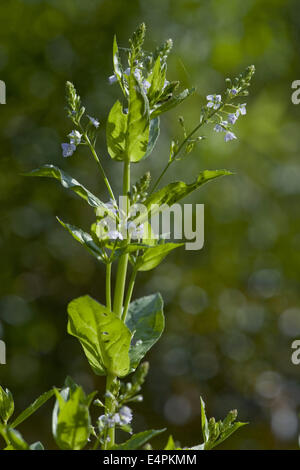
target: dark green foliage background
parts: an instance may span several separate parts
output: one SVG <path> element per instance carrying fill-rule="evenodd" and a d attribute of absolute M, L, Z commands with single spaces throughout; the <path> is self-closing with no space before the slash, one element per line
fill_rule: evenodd
<path fill-rule="evenodd" d="M 189 127 L 195 125 L 206 94 L 222 91 L 225 76 L 234 76 L 252 62 L 258 68 L 250 94 L 247 116 L 236 123 L 237 142 L 225 144 L 221 136 L 205 130 L 207 138 L 188 159 L 174 165 L 165 182 L 177 177 L 190 182 L 202 168 L 228 168 L 236 171 L 238 175 L 214 182 L 185 201 L 205 203 L 205 247 L 200 253 L 178 249 L 155 271 L 140 274 L 134 297 L 161 291 L 166 303 L 166 333 L 150 354 L 151 369 L 145 389 L 145 402 L 136 406 L 135 431 L 165 425 L 183 445 L 196 444 L 200 439 L 200 393 L 207 403 L 208 414 L 223 417 L 230 408 L 238 408 L 241 420 L 251 423 L 224 444 L 223 448 L 297 448 L 296 420 L 300 405 L 299 366 L 291 365 L 291 340 L 300 338 L 299 281 L 300 257 L 300 199 L 299 126 L 300 108 L 291 103 L 291 82 L 299 78 L 299 6 L 297 0 L 214 0 L 209 2 L 198 0 L 48 0 L 7 0 L 0 5 L 0 78 L 7 84 L 7 104 L 0 107 L 0 297 L 0 336 L 7 344 L 7 365 L 0 366 L 0 383 L 13 391 L 18 412 L 53 384 L 60 386 L 68 373 L 88 391 L 105 386 L 102 379 L 94 377 L 76 341 L 66 333 L 66 305 L 73 297 L 89 294 L 104 301 L 104 271 L 57 223 L 55 216 L 61 216 L 64 221 L 88 228 L 94 214 L 86 205 L 49 180 L 23 178 L 20 173 L 50 162 L 66 170 L 107 201 L 107 195 L 92 160 L 84 148 L 67 160 L 62 160 L 60 146 L 71 129 L 64 113 L 65 80 L 75 82 L 90 115 L 100 118 L 102 125 L 98 147 L 108 174 L 116 187 L 120 187 L 121 164 L 110 161 L 104 143 L 104 126 L 107 113 L 119 94 L 118 87 L 108 85 L 107 78 L 112 72 L 111 46 L 114 32 L 118 34 L 119 43 L 126 46 L 128 37 L 142 20 L 148 27 L 146 46 L 151 49 L 168 37 L 174 38 L 174 51 L 171 56 L 168 77 L 181 80 L 184 87 L 197 86 L 197 95 L 163 118 L 160 142 L 152 157 L 134 168 L 134 181 L 150 166 L 152 175 L 158 175 L 168 157 L 169 140 L 179 133 L 178 114 L 183 114 Z M 28 442 L 40 440 L 54 449 L 50 431 L 51 405 L 47 406 L 20 428 Z M 165 435 L 153 442 L 159 447 L 168 439 Z"/>

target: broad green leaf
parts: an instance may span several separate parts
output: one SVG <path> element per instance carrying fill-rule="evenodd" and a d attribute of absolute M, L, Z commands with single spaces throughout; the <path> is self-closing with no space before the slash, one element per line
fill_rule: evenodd
<path fill-rule="evenodd" d="M 200 173 L 195 181 L 190 184 L 180 181 L 171 183 L 159 190 L 149 196 L 143 204 L 146 206 L 148 213 L 153 215 L 164 210 L 164 204 L 170 207 L 200 187 L 212 180 L 225 175 L 232 175 L 232 172 L 225 170 L 205 170 Z M 146 215 L 143 213 L 137 217 L 134 221 L 137 224 L 144 223 Z"/>
<path fill-rule="evenodd" d="M 69 175 L 59 168 L 53 165 L 47 164 L 24 175 L 27 176 L 50 177 L 59 180 L 64 188 L 69 189 L 74 192 L 88 202 L 89 205 L 93 207 L 101 207 L 106 210 L 106 205 L 94 195 L 74 178 Z"/>
<path fill-rule="evenodd" d="M 34 413 L 51 398 L 54 394 L 54 390 L 53 389 L 44 393 L 39 397 L 28 407 L 15 419 L 11 425 L 14 428 L 18 426 L 27 419 Z"/>
<path fill-rule="evenodd" d="M 6 424 L 12 415 L 14 411 L 14 401 L 11 392 L 7 389 L 4 390 L 0 385 L 0 423 L 1 421 L 5 424 Z"/>
<path fill-rule="evenodd" d="M 162 243 L 164 244 L 159 244 L 155 246 L 146 248 L 145 252 L 142 256 L 138 258 L 136 266 L 139 271 L 148 271 L 153 269 L 158 266 L 169 253 L 173 250 L 183 245 L 183 243 Z"/>
<path fill-rule="evenodd" d="M 134 75 L 132 70 L 129 79 L 129 96 L 128 115 L 127 138 L 127 143 L 126 147 L 127 155 L 127 159 L 132 162 L 137 162 L 142 159 L 148 150 L 150 118 L 149 105 L 148 100 L 139 82 Z"/>
<path fill-rule="evenodd" d="M 90 435 L 91 423 L 89 411 L 84 393 L 80 387 L 76 387 L 78 388 L 71 394 L 66 401 L 56 388 L 55 393 L 57 400 L 59 409 L 58 412 L 56 425 L 54 429 L 54 437 L 57 444 L 62 450 L 81 450 L 87 443 Z"/>
<path fill-rule="evenodd" d="M 149 350 L 159 339 L 163 331 L 164 327 L 163 302 L 162 298 L 160 294 L 154 294 L 136 300 L 130 304 L 126 319 L 126 324 L 130 331 L 134 334 L 129 353 L 131 370 L 134 370 L 145 355 Z"/>
<path fill-rule="evenodd" d="M 110 450 L 135 450 L 139 448 L 148 442 L 149 440 L 165 431 L 165 429 L 161 429 L 163 430 L 150 430 L 135 434 L 130 439 L 125 442 L 121 444 L 112 446 Z"/>
<path fill-rule="evenodd" d="M 150 123 L 149 136 L 149 140 L 146 153 L 145 154 L 143 158 L 147 158 L 152 152 L 155 146 L 159 136 L 160 132 L 160 121 L 159 117 L 156 118 L 151 120 Z"/>
<path fill-rule="evenodd" d="M 28 450 L 29 448 L 28 444 L 25 441 L 22 436 L 20 432 L 16 430 L 11 427 L 7 427 L 5 433 L 6 431 L 6 436 L 9 442 L 10 442 L 10 446 L 12 446 L 13 450 Z"/>
<path fill-rule="evenodd" d="M 118 80 L 120 86 L 125 96 L 126 96 L 126 86 L 123 75 L 123 70 L 122 65 L 120 60 L 118 46 L 116 36 L 114 36 L 113 47 L 113 60 L 114 72 Z"/>
<path fill-rule="evenodd" d="M 128 374 L 130 364 L 129 359 L 129 350 L 131 339 L 131 333 L 121 320 L 116 315 L 88 295 L 73 300 L 69 303 L 68 308 L 69 319 L 68 324 L 68 332 L 79 339 L 88 360 L 94 372 L 98 375 L 105 375 L 109 372 L 119 377 L 122 377 Z"/>
<path fill-rule="evenodd" d="M 29 446 L 29 450 L 45 450 L 43 444 L 39 441 L 38 441 L 34 443 Z"/>
<path fill-rule="evenodd" d="M 127 155 L 126 150 L 127 127 L 128 115 L 124 114 L 122 104 L 118 100 L 112 107 L 108 117 L 106 128 L 106 134 L 108 151 L 112 159 L 116 160 L 121 161 L 125 160 Z"/>
<path fill-rule="evenodd" d="M 206 415 L 205 408 L 205 404 L 202 398 L 203 397 L 200 397 L 201 411 L 201 421 L 202 431 L 204 442 L 207 442 L 209 438 L 208 421 Z"/>
<path fill-rule="evenodd" d="M 73 238 L 77 241 L 92 255 L 99 261 L 102 261 L 102 251 L 100 247 L 95 243 L 91 235 L 90 234 L 75 226 L 70 224 L 65 223 L 60 219 L 57 216 L 57 219 L 62 226 L 71 234 Z"/>
<path fill-rule="evenodd" d="M 164 101 L 156 106 L 154 108 L 151 113 L 151 119 L 153 119 L 158 116 L 168 111 L 178 105 L 186 99 L 192 94 L 194 93 L 195 89 L 193 88 L 191 89 L 186 89 L 181 93 L 177 96 L 173 96 L 171 99 Z"/>
<path fill-rule="evenodd" d="M 113 159 L 121 161 L 126 160 L 133 162 L 137 162 L 144 157 L 147 151 L 153 148 L 153 138 L 155 141 L 155 131 L 148 149 L 150 120 L 149 111 L 149 104 L 146 96 L 140 84 L 132 72 L 129 78 L 129 95 L 128 114 L 124 114 L 122 104 L 118 101 L 115 103 L 110 112 L 107 121 L 106 132 L 108 152 Z M 156 135 L 157 133 L 157 123 L 152 126 L 154 130 L 156 126 Z"/>

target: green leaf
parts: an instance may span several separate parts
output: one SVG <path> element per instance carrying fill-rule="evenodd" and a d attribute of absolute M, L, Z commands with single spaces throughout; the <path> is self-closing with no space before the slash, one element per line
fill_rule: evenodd
<path fill-rule="evenodd" d="M 102 254 L 103 254 L 101 249 L 94 241 L 91 235 L 90 234 L 75 226 L 70 224 L 65 223 L 60 219 L 57 216 L 57 219 L 62 226 L 71 234 L 73 238 L 77 241 L 92 255 L 99 261 L 102 261 Z"/>
<path fill-rule="evenodd" d="M 173 96 L 171 99 L 164 101 L 160 104 L 157 105 L 151 113 L 151 119 L 153 119 L 158 116 L 168 111 L 181 103 L 186 99 L 192 94 L 194 93 L 195 89 L 193 88 L 191 89 L 186 89 L 181 93 L 177 96 Z"/>
<path fill-rule="evenodd" d="M 129 353 L 131 370 L 134 370 L 145 355 L 150 349 L 159 339 L 164 329 L 163 301 L 160 294 L 154 294 L 136 300 L 130 304 L 126 319 L 126 324 L 130 331 L 134 333 L 132 342 Z"/>
<path fill-rule="evenodd" d="M 108 117 L 106 129 L 107 145 L 111 158 L 120 161 L 127 160 L 133 162 L 137 162 L 145 156 L 146 152 L 151 150 L 155 142 L 155 130 L 157 132 L 157 121 L 153 126 L 154 136 L 151 137 L 151 141 L 148 149 L 150 120 L 149 109 L 149 104 L 146 96 L 139 82 L 132 72 L 129 78 L 129 95 L 128 114 L 124 114 L 122 105 L 118 100 L 114 105 L 111 110 Z"/>
<path fill-rule="evenodd" d="M 29 450 L 45 450 L 43 444 L 39 441 L 38 441 L 34 443 L 29 446 Z"/>
<path fill-rule="evenodd" d="M 183 243 L 162 243 L 164 244 L 159 244 L 155 246 L 146 248 L 145 252 L 142 256 L 138 258 L 136 265 L 137 271 L 148 271 L 153 269 L 158 266 L 169 253 L 173 250 L 183 245 Z"/>
<path fill-rule="evenodd" d="M 90 206 L 95 207 L 103 207 L 103 209 L 107 210 L 105 204 L 94 195 L 74 178 L 69 175 L 54 165 L 47 164 L 24 175 L 27 176 L 50 177 L 59 180 L 64 188 L 69 189 L 74 192 L 86 201 L 87 201 Z"/>
<path fill-rule="evenodd" d="M 147 80 L 151 84 L 147 94 L 149 101 L 151 107 L 156 103 L 162 93 L 165 84 L 166 76 L 166 65 L 162 65 L 160 55 L 156 60 L 154 66 L 150 75 Z"/>
<path fill-rule="evenodd" d="M 206 415 L 205 408 L 205 404 L 202 398 L 203 397 L 200 397 L 201 411 L 201 421 L 202 431 L 204 442 L 207 442 L 209 438 L 208 421 Z"/>
<path fill-rule="evenodd" d="M 215 446 L 219 445 L 228 438 L 235 432 L 240 428 L 248 424 L 249 423 L 239 422 L 235 422 L 234 424 L 230 425 L 227 429 L 223 431 L 217 441 L 213 444 L 211 448 L 215 447 Z"/>
<path fill-rule="evenodd" d="M 128 115 L 124 114 L 123 111 L 122 104 L 118 100 L 113 106 L 109 114 L 106 127 L 106 134 L 108 151 L 112 159 L 122 161 L 126 159 L 126 141 L 127 125 Z"/>
<path fill-rule="evenodd" d="M 68 326 L 68 332 L 79 339 L 88 360 L 94 372 L 98 375 L 105 375 L 109 372 L 119 377 L 122 377 L 128 374 L 130 364 L 129 359 L 129 350 L 131 339 L 131 333 L 121 320 L 116 315 L 88 295 L 73 300 L 69 303 L 68 308 L 69 319 Z"/>
<path fill-rule="evenodd" d="M 143 158 L 147 151 L 148 147 L 149 137 L 150 115 L 148 100 L 139 82 L 134 75 L 133 71 L 132 69 L 129 79 L 129 97 L 128 116 L 127 139 L 126 152 L 127 150 L 127 159 L 132 162 L 137 162 Z"/>
<path fill-rule="evenodd" d="M 19 431 L 15 430 L 11 427 L 7 427 L 6 430 L 6 436 L 11 445 L 14 451 L 15 450 L 28 450 L 29 448 L 28 444 L 26 443 L 21 434 Z"/>
<path fill-rule="evenodd" d="M 14 411 L 14 401 L 11 392 L 7 389 L 4 390 L 0 385 L 0 421 L 2 420 L 4 424 L 6 424 L 12 415 Z"/>
<path fill-rule="evenodd" d="M 135 450 L 139 448 L 148 442 L 149 440 L 165 431 L 165 429 L 160 429 L 162 430 L 150 430 L 135 434 L 130 439 L 125 442 L 121 444 L 112 446 L 110 450 Z"/>
<path fill-rule="evenodd" d="M 39 397 L 28 407 L 15 419 L 11 425 L 14 428 L 18 426 L 28 418 L 34 413 L 51 398 L 54 394 L 54 390 L 52 389 L 44 393 Z"/>
<path fill-rule="evenodd" d="M 207 419 L 205 408 L 205 403 L 200 396 L 201 408 L 201 421 L 202 431 L 204 443 L 197 446 L 192 447 L 191 449 L 196 450 L 209 450 L 215 447 L 220 444 L 241 427 L 248 423 L 236 422 L 237 414 L 237 410 L 230 411 L 224 420 L 222 422 L 221 420 L 216 422 L 214 418 Z"/>
<path fill-rule="evenodd" d="M 159 136 L 160 132 L 160 121 L 159 117 L 156 118 L 151 120 L 150 123 L 149 136 L 149 140 L 146 153 L 145 154 L 143 158 L 147 158 L 152 152 L 155 146 Z"/>
<path fill-rule="evenodd" d="M 116 36 L 114 36 L 113 47 L 113 60 L 114 72 L 118 80 L 120 86 L 125 96 L 126 96 L 127 92 L 126 91 L 126 86 L 123 75 L 123 70 L 122 65 L 120 60 L 118 46 Z"/>
<path fill-rule="evenodd" d="M 84 393 L 81 387 L 77 387 L 75 391 L 70 393 L 70 395 L 66 401 L 56 388 L 55 393 L 58 404 L 58 409 L 57 420 L 53 429 L 55 440 L 60 449 L 67 450 L 81 450 L 87 443 L 90 435 L 91 423 L 89 410 Z"/>
<path fill-rule="evenodd" d="M 190 194 L 201 186 L 216 178 L 227 175 L 232 175 L 233 173 L 227 170 L 205 170 L 200 173 L 195 181 L 190 184 L 180 181 L 171 183 L 159 190 L 149 196 L 143 204 L 145 205 L 149 214 L 151 209 L 152 215 L 164 210 L 164 204 L 171 206 Z M 137 224 L 143 223 L 146 216 L 144 213 L 137 217 L 134 221 Z"/>

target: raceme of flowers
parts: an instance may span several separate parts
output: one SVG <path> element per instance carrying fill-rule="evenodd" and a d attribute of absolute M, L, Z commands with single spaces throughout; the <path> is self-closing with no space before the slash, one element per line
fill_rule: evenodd
<path fill-rule="evenodd" d="M 207 95 L 207 108 L 210 108 L 216 111 L 215 115 L 219 120 L 214 127 L 215 132 L 225 132 L 225 136 L 224 139 L 226 143 L 237 138 L 235 134 L 232 132 L 231 125 L 234 125 L 239 117 L 246 114 L 246 103 L 235 105 L 231 103 L 226 105 L 233 108 L 236 112 L 229 112 L 221 111 L 227 115 L 226 119 L 223 119 L 222 115 L 217 113 L 217 111 L 222 105 L 222 96 L 219 94 Z M 237 89 L 231 89 L 230 92 L 233 96 L 237 94 Z"/>

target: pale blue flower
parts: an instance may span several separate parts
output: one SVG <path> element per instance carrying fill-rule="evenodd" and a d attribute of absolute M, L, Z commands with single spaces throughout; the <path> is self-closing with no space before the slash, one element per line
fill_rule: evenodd
<path fill-rule="evenodd" d="M 100 429 L 102 430 L 107 427 L 110 428 L 114 427 L 115 423 L 114 419 L 110 417 L 107 415 L 101 415 L 98 419 L 98 424 Z"/>
<path fill-rule="evenodd" d="M 63 143 L 61 144 L 63 157 L 68 157 L 72 156 L 76 149 L 76 145 L 73 143 Z"/>
<path fill-rule="evenodd" d="M 138 69 L 135 69 L 133 75 L 134 73 L 135 78 L 139 81 L 142 79 L 142 75 L 140 69 L 136 68 Z"/>
<path fill-rule="evenodd" d="M 238 109 L 236 114 L 239 115 L 246 115 L 247 111 L 246 110 L 246 103 L 238 105 Z"/>
<path fill-rule="evenodd" d="M 111 198 L 110 201 L 105 204 L 105 205 L 109 211 L 116 215 L 117 215 L 118 211 L 118 207 L 117 206 Z"/>
<path fill-rule="evenodd" d="M 117 74 L 112 74 L 112 75 L 108 77 L 109 84 L 112 85 L 112 84 L 117 82 L 118 80 L 117 76 L 115 75 Z M 129 76 L 130 74 L 130 69 L 131 71 L 130 67 L 129 67 L 125 69 L 124 74 L 125 75 Z"/>
<path fill-rule="evenodd" d="M 112 230 L 107 234 L 109 239 L 114 240 L 123 240 L 123 236 L 119 231 L 115 230 Z"/>
<path fill-rule="evenodd" d="M 220 123 L 215 125 L 214 130 L 217 132 L 221 132 L 226 131 L 226 127 L 228 123 L 227 121 L 221 121 Z"/>
<path fill-rule="evenodd" d="M 109 76 L 108 80 L 110 85 L 111 85 L 116 82 L 117 82 L 117 77 L 114 73 L 113 75 Z"/>
<path fill-rule="evenodd" d="M 119 411 L 119 412 L 114 415 L 113 417 L 114 423 L 122 426 L 123 425 L 127 425 L 131 423 L 133 417 L 132 415 L 132 411 L 129 407 L 125 406 L 123 406 Z"/>
<path fill-rule="evenodd" d="M 230 92 L 232 95 L 236 95 L 238 92 L 238 90 L 234 88 L 233 87 L 230 91 Z"/>
<path fill-rule="evenodd" d="M 231 124 L 235 124 L 235 122 L 236 122 L 238 118 L 238 114 L 236 113 L 232 113 L 228 115 L 228 122 Z"/>
<path fill-rule="evenodd" d="M 100 122 L 96 119 L 88 115 L 88 117 L 90 121 L 95 128 L 98 128 L 100 124 Z"/>
<path fill-rule="evenodd" d="M 132 416 L 132 411 L 129 407 L 125 406 L 124 406 L 119 410 L 119 414 L 121 418 L 123 424 L 128 424 L 132 421 L 133 415 Z"/>
<path fill-rule="evenodd" d="M 225 139 L 224 137 L 225 142 L 226 142 L 236 139 L 236 137 L 234 133 L 230 131 L 227 131 L 225 135 Z"/>
<path fill-rule="evenodd" d="M 221 95 L 207 95 L 207 99 L 208 101 L 207 106 L 208 108 L 212 108 L 216 110 L 220 107 L 221 103 Z"/>
<path fill-rule="evenodd" d="M 80 144 L 82 136 L 82 134 L 78 131 L 77 130 L 73 130 L 68 136 L 70 139 L 70 143 L 76 145 L 76 146 Z"/>
<path fill-rule="evenodd" d="M 226 130 L 219 124 L 216 124 L 214 128 L 214 130 L 217 132 L 221 132 Z"/>
<path fill-rule="evenodd" d="M 146 95 L 148 90 L 151 86 L 152 85 L 148 82 L 150 81 L 144 80 L 142 82 L 144 92 Z"/>
<path fill-rule="evenodd" d="M 145 225 L 141 224 L 137 227 L 135 223 L 132 221 L 128 223 L 127 228 L 130 235 L 132 239 L 140 239 L 143 237 L 144 231 L 144 226 Z"/>

